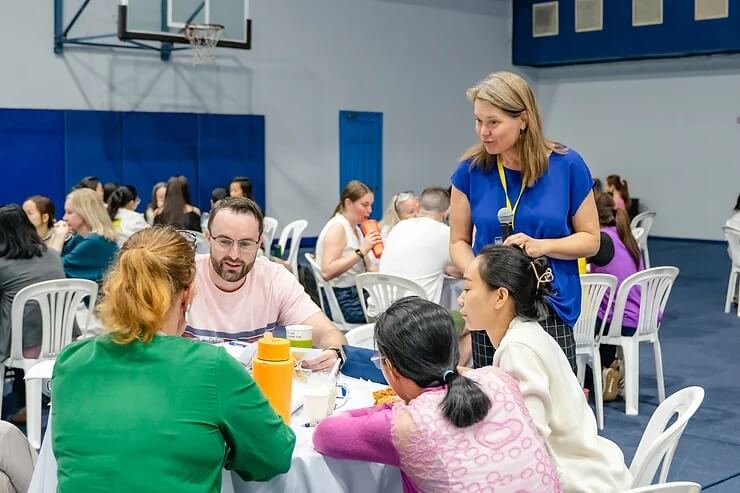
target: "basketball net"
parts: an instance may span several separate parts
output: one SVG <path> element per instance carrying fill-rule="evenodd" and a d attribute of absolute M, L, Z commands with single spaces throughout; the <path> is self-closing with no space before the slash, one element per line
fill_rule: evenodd
<path fill-rule="evenodd" d="M 215 49 L 224 29 L 224 25 L 214 24 L 191 24 L 186 26 L 185 31 L 185 36 L 188 40 L 192 48 L 193 60 L 193 65 L 209 65 L 215 63 Z"/>

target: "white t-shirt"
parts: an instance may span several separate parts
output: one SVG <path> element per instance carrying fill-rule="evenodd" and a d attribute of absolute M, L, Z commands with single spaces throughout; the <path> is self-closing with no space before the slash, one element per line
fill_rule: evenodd
<path fill-rule="evenodd" d="M 196 266 L 195 295 L 187 315 L 188 327 L 186 331 L 189 335 L 219 337 L 226 339 L 236 339 L 249 340 L 260 337 L 264 332 L 278 325 L 302 324 L 307 319 L 320 311 L 291 272 L 282 266 L 263 257 L 257 258 L 242 287 L 232 292 L 223 292 L 211 280 L 209 271 L 210 255 L 196 255 Z"/>
<path fill-rule="evenodd" d="M 515 317 L 494 355 L 493 365 L 503 369 L 517 380 L 532 419 L 546 443 L 559 474 L 563 491 L 590 493 L 625 491 L 630 488 L 632 477 L 625 464 L 622 451 L 616 444 L 605 438 L 599 436 L 595 417 L 571 368 L 563 351 L 558 344 L 537 322 Z"/>
<path fill-rule="evenodd" d="M 436 303 L 440 302 L 444 276 L 444 268 L 451 264 L 449 253 L 450 228 L 443 223 L 427 217 L 418 217 L 400 221 L 390 232 L 384 246 L 384 251 L 380 261 L 379 273 L 397 275 L 416 282 L 423 287 L 427 294 L 428 299 Z"/>
<path fill-rule="evenodd" d="M 733 215 L 726 221 L 726 225 L 737 229 L 740 229 L 740 211 L 738 212 L 737 212 Z"/>
<path fill-rule="evenodd" d="M 359 228 L 353 227 L 347 218 L 342 213 L 338 213 L 329 220 L 320 233 L 316 245 L 316 260 L 319 266 L 321 266 L 324 252 L 324 244 L 326 236 L 332 227 L 337 224 L 341 225 L 345 235 L 346 243 L 341 255 L 342 258 L 349 256 L 357 257 L 355 250 L 360 248 L 360 237 Z M 365 272 L 365 266 L 364 261 L 357 261 L 352 267 L 342 274 L 333 279 L 332 282 L 334 287 L 343 288 L 356 286 L 356 276 Z"/>
<path fill-rule="evenodd" d="M 142 214 L 125 208 L 118 209 L 116 216 L 116 222 L 118 223 L 117 232 L 117 242 L 120 247 L 130 236 L 139 231 L 148 228 L 149 226 Z"/>

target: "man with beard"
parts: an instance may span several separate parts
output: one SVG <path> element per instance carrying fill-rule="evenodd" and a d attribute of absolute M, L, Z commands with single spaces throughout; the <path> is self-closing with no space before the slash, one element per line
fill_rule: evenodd
<path fill-rule="evenodd" d="M 188 313 L 186 334 L 198 337 L 215 337 L 234 340 L 252 340 L 279 326 L 300 324 L 312 326 L 313 346 L 326 349 L 313 358 L 304 361 L 304 366 L 314 370 L 331 368 L 342 353 L 340 347 L 347 342 L 345 337 L 313 302 L 300 284 L 288 270 L 264 257 L 257 257 L 263 230 L 263 215 L 258 205 L 250 199 L 232 197 L 218 202 L 211 212 L 205 234 L 210 246 L 210 255 L 196 255 L 195 295 Z"/>

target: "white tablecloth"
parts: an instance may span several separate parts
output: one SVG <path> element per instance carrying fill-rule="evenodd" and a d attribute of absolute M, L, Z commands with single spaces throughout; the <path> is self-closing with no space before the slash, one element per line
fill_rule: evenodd
<path fill-rule="evenodd" d="M 312 445 L 313 428 L 305 428 L 301 409 L 294 414 L 291 424 L 297 439 L 290 471 L 268 482 L 245 482 L 237 474 L 224 470 L 223 478 L 222 493 L 257 493 L 276 492 L 299 493 L 342 493 L 346 492 L 369 493 L 400 493 L 402 489 L 399 469 L 381 464 L 326 458 L 314 451 Z M 49 421 L 38 461 L 28 493 L 56 493 L 57 483 L 57 467 L 51 444 L 51 419 Z M 349 393 L 347 403 L 337 412 L 369 406 L 373 403 L 371 392 L 386 387 L 374 383 L 341 376 L 340 381 L 348 386 Z"/>
<path fill-rule="evenodd" d="M 455 277 L 445 276 L 444 278 L 440 301 L 441 306 L 449 310 L 459 310 L 460 308 L 457 300 L 463 290 L 464 284 L 464 280 Z"/>

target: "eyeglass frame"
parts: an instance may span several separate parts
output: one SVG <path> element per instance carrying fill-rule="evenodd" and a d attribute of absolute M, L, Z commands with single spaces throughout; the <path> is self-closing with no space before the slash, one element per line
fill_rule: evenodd
<path fill-rule="evenodd" d="M 377 369 L 382 370 L 383 361 L 385 361 L 386 357 L 382 355 L 379 351 L 376 351 L 370 359 L 371 361 Z"/>
<path fill-rule="evenodd" d="M 176 232 L 186 240 L 190 245 L 195 252 L 197 245 L 197 236 L 194 231 L 183 229 L 177 229 Z"/>
<path fill-rule="evenodd" d="M 255 240 L 247 238 L 236 240 L 224 235 L 212 236 L 214 235 L 209 234 L 209 238 L 214 241 L 219 248 L 226 252 L 230 252 L 236 242 L 237 246 L 237 250 L 241 253 L 250 253 L 254 251 L 258 250 L 259 246 L 260 240 Z M 239 244 L 246 241 L 251 244 L 247 249 L 243 249 Z M 228 240 L 230 243 L 228 247 L 226 247 L 218 242 L 220 240 Z"/>

